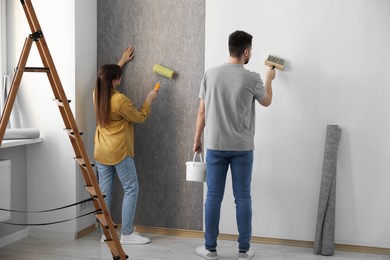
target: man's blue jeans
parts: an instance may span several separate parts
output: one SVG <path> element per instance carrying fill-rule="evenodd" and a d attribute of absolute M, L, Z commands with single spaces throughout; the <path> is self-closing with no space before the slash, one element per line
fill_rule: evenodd
<path fill-rule="evenodd" d="M 122 229 L 121 233 L 124 235 L 130 235 L 133 231 L 133 224 L 138 196 L 139 191 L 138 180 L 135 166 L 133 158 L 129 157 L 125 157 L 122 161 L 115 165 L 107 165 L 96 162 L 99 178 L 99 185 L 101 190 L 104 195 L 106 195 L 105 200 L 107 206 L 109 210 L 111 209 L 112 191 L 114 177 L 116 172 L 118 176 L 123 188 L 124 195 L 122 203 Z"/>
<path fill-rule="evenodd" d="M 245 251 L 249 250 L 252 230 L 252 216 L 251 193 L 251 183 L 253 163 L 253 151 L 220 151 L 207 149 L 206 159 L 207 193 L 205 208 L 205 248 L 214 252 L 217 246 L 217 238 L 219 234 L 219 227 L 221 203 L 223 199 L 228 168 L 230 164 L 232 179 L 233 191 L 236 207 L 236 218 L 239 235 L 238 239 L 239 247 L 239 251 Z"/>

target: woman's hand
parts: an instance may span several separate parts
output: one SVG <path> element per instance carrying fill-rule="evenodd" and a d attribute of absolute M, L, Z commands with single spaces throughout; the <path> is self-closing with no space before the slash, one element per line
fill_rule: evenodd
<path fill-rule="evenodd" d="M 134 57 L 134 46 L 129 45 L 125 50 L 124 50 L 120 59 L 118 63 L 119 66 L 123 68 L 123 67 L 127 62 L 131 61 Z"/>
<path fill-rule="evenodd" d="M 153 100 L 157 98 L 158 94 L 158 90 L 156 91 L 157 90 L 153 90 L 149 92 L 146 98 L 145 102 L 152 103 Z"/>

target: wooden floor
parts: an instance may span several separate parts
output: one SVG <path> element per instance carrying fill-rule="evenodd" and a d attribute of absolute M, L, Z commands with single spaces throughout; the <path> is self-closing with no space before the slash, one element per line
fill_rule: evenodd
<path fill-rule="evenodd" d="M 108 260 L 112 259 L 111 255 L 106 245 L 99 242 L 99 235 L 96 231 L 76 240 L 63 240 L 45 239 L 32 237 L 28 237 L 0 249 L 0 260 L 85 260 L 89 259 L 102 260 Z M 125 252 L 129 255 L 129 259 L 134 260 L 200 260 L 204 259 L 195 255 L 194 249 L 203 243 L 203 239 L 196 238 L 172 236 L 155 234 L 143 234 L 151 239 L 151 243 L 147 245 L 135 246 L 123 246 Z M 389 255 L 363 254 L 340 251 L 336 251 L 334 256 L 329 257 L 313 255 L 312 249 L 284 246 L 257 244 L 253 242 L 252 247 L 256 253 L 254 260 L 325 260 L 369 260 L 390 259 Z M 237 243 L 232 241 L 219 241 L 218 249 L 219 259 L 225 260 L 237 259 Z"/>

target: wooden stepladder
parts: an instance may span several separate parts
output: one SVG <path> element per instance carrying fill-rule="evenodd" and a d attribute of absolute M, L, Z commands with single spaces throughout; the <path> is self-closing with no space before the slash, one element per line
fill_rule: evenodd
<path fill-rule="evenodd" d="M 0 123 L 0 144 L 1 146 L 7 126 L 21 80 L 24 72 L 37 72 L 46 73 L 52 88 L 54 96 L 65 125 L 65 129 L 67 132 L 75 153 L 75 159 L 80 166 L 86 185 L 86 189 L 94 199 L 93 203 L 97 212 L 96 216 L 100 223 L 106 237 L 105 241 L 111 252 L 114 260 L 124 260 L 128 258 L 121 245 L 116 230 L 116 226 L 112 220 L 94 172 L 83 142 L 74 117 L 69 104 L 70 100 L 68 100 L 64 91 L 40 26 L 36 14 L 32 5 L 31 0 L 21 0 L 22 5 L 32 32 L 26 39 L 23 48 L 7 99 L 4 108 Z M 35 42 L 39 52 L 44 67 L 26 67 L 27 61 L 33 42 Z"/>

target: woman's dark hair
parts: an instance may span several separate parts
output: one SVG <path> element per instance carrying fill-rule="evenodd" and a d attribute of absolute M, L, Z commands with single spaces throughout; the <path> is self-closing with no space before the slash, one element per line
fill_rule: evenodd
<path fill-rule="evenodd" d="M 114 88 L 112 87 L 113 80 L 119 79 L 121 78 L 122 70 L 120 66 L 115 64 L 106 64 L 99 68 L 97 80 L 95 85 L 94 98 L 95 111 L 96 115 L 97 124 L 103 127 L 105 126 L 107 122 L 110 109 L 110 103 Z"/>
<path fill-rule="evenodd" d="M 229 48 L 229 52 L 231 57 L 240 58 L 243 54 L 245 49 L 250 48 L 252 45 L 252 40 L 253 36 L 243 31 L 238 30 L 230 34 L 228 42 Z"/>

